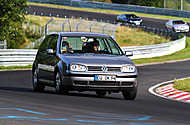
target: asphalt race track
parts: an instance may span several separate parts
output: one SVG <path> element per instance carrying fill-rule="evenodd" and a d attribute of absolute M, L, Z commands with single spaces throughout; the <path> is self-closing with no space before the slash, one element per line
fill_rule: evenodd
<path fill-rule="evenodd" d="M 172 101 L 171 101 L 152 95 L 148 92 L 148 88 L 159 83 L 177 78 L 187 77 L 190 76 L 190 71 L 189 69 L 190 61 L 183 61 L 185 62 L 170 63 L 138 67 L 139 73 L 139 88 L 138 95 L 135 101 L 130 101 L 124 100 L 121 94 L 111 94 L 104 98 L 98 98 L 95 93 L 91 92 L 72 92 L 68 95 L 60 95 L 56 94 L 54 88 L 47 88 L 44 93 L 37 93 L 32 91 L 31 70 L 22 71 L 24 70 L 16 71 L 0 71 L 0 78 L 1 79 L 0 86 L 0 125 L 62 125 L 190 125 L 190 120 L 189 118 L 190 114 L 190 105 L 188 104 Z"/>

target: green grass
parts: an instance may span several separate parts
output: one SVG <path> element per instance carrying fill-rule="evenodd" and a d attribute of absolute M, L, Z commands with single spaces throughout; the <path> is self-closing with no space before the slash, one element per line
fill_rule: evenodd
<path fill-rule="evenodd" d="M 183 80 L 176 80 L 174 83 L 174 88 L 178 90 L 189 92 L 190 92 L 190 78 Z"/>
<path fill-rule="evenodd" d="M 140 29 L 134 28 L 125 27 L 121 26 L 123 27 L 118 27 L 116 33 L 116 39 L 117 43 L 121 46 L 137 46 L 150 45 L 164 43 L 171 41 L 170 39 L 167 39 L 162 36 L 157 35 L 153 33 L 149 33 L 144 31 Z"/>
<path fill-rule="evenodd" d="M 51 18 L 52 17 L 41 16 L 27 15 L 24 17 L 26 18 L 26 22 L 30 22 L 29 23 L 41 26 L 44 26 Z M 56 18 L 55 17 L 55 19 L 56 19 Z"/>
<path fill-rule="evenodd" d="M 132 13 L 142 17 L 147 17 L 154 18 L 165 19 L 169 20 L 167 19 L 181 19 L 185 21 L 190 22 L 190 18 L 175 17 L 171 16 L 156 15 L 150 14 L 141 13 L 131 12 L 125 12 L 112 10 L 96 9 L 88 8 L 84 8 L 72 7 L 59 5 L 49 4 L 42 4 L 38 3 L 28 2 L 28 5 L 33 5 L 42 6 L 49 7 L 62 8 L 74 10 L 78 10 L 92 12 L 106 13 L 111 14 L 117 14 Z"/>
<path fill-rule="evenodd" d="M 0 66 L 0 70 L 4 70 L 17 69 L 31 69 L 32 67 L 32 65 L 29 65 L 25 66 Z"/>
<path fill-rule="evenodd" d="M 177 60 L 190 59 L 190 39 L 188 36 L 186 42 L 187 43 L 186 48 L 180 51 L 170 55 L 158 57 L 151 58 L 141 59 L 136 59 L 132 60 L 136 63 L 134 64 L 141 64 L 150 63 L 165 62 L 175 60 Z"/>
<path fill-rule="evenodd" d="M 152 33 L 148 33 L 140 29 L 127 27 L 121 26 L 122 27 L 118 27 L 116 33 L 116 40 L 120 46 L 135 46 L 150 45 L 164 43 L 168 42 L 171 40 L 158 35 Z M 49 20 L 51 19 L 50 17 L 38 16 L 31 15 L 27 15 L 26 18 L 30 23 L 33 23 L 42 26 Z M 89 25 L 93 23 L 92 22 L 84 20 L 74 19 L 70 19 L 71 24 L 74 26 L 78 23 L 77 22 L 81 21 L 84 23 L 82 24 L 81 24 L 79 28 L 83 30 L 81 31 L 85 31 L 88 32 L 89 30 L 90 29 L 86 26 L 91 26 Z M 52 24 L 56 24 L 57 25 L 49 26 L 49 31 L 53 31 L 53 32 L 57 31 L 61 31 L 61 24 L 65 21 L 58 21 L 64 18 L 55 18 Z M 102 30 L 102 27 L 106 24 L 102 22 L 98 22 L 92 29 L 94 32 L 98 32 Z M 114 27 L 116 25 L 109 24 L 108 28 L 105 29 L 105 33 L 107 33 L 110 35 L 108 31 Z M 66 24 L 65 26 L 65 30 L 68 28 Z M 72 28 L 76 29 L 74 27 Z M 38 21 L 39 20 L 41 21 Z"/>

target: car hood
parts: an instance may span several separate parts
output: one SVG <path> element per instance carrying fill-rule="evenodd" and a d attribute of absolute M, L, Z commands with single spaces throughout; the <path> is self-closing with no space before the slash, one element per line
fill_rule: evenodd
<path fill-rule="evenodd" d="M 82 64 L 87 64 L 91 65 L 89 64 L 98 65 L 115 65 L 130 64 L 134 64 L 129 58 L 123 55 L 123 56 L 110 55 L 106 55 L 105 53 L 105 55 L 93 54 L 72 54 L 68 55 L 61 55 L 61 57 L 62 61 L 63 61 L 67 62 L 71 64 L 71 63 Z"/>
<path fill-rule="evenodd" d="M 134 18 L 129 20 L 133 21 L 141 21 L 141 19 L 139 18 Z"/>

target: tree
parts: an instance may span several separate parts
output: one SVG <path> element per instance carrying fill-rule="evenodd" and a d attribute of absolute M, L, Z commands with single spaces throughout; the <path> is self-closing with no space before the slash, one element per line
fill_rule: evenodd
<path fill-rule="evenodd" d="M 24 41 L 24 33 L 23 28 L 22 26 L 25 19 L 24 14 L 25 16 L 25 7 L 27 6 L 26 2 L 28 1 L 26 0 L 0 0 L 0 11 L 1 9 L 0 16 L 0 41 L 5 40 L 7 40 L 8 44 L 8 48 L 17 48 L 20 43 L 21 45 Z"/>

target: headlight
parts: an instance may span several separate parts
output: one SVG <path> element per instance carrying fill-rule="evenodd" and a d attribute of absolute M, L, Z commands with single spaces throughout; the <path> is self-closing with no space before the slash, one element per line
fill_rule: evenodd
<path fill-rule="evenodd" d="M 87 67 L 85 65 L 77 64 L 71 64 L 70 69 L 72 71 L 80 72 L 84 72 L 87 71 Z"/>
<path fill-rule="evenodd" d="M 130 65 L 125 65 L 121 67 L 121 72 L 131 72 L 129 73 L 134 72 L 135 72 L 136 69 L 134 65 L 128 64 Z"/>

